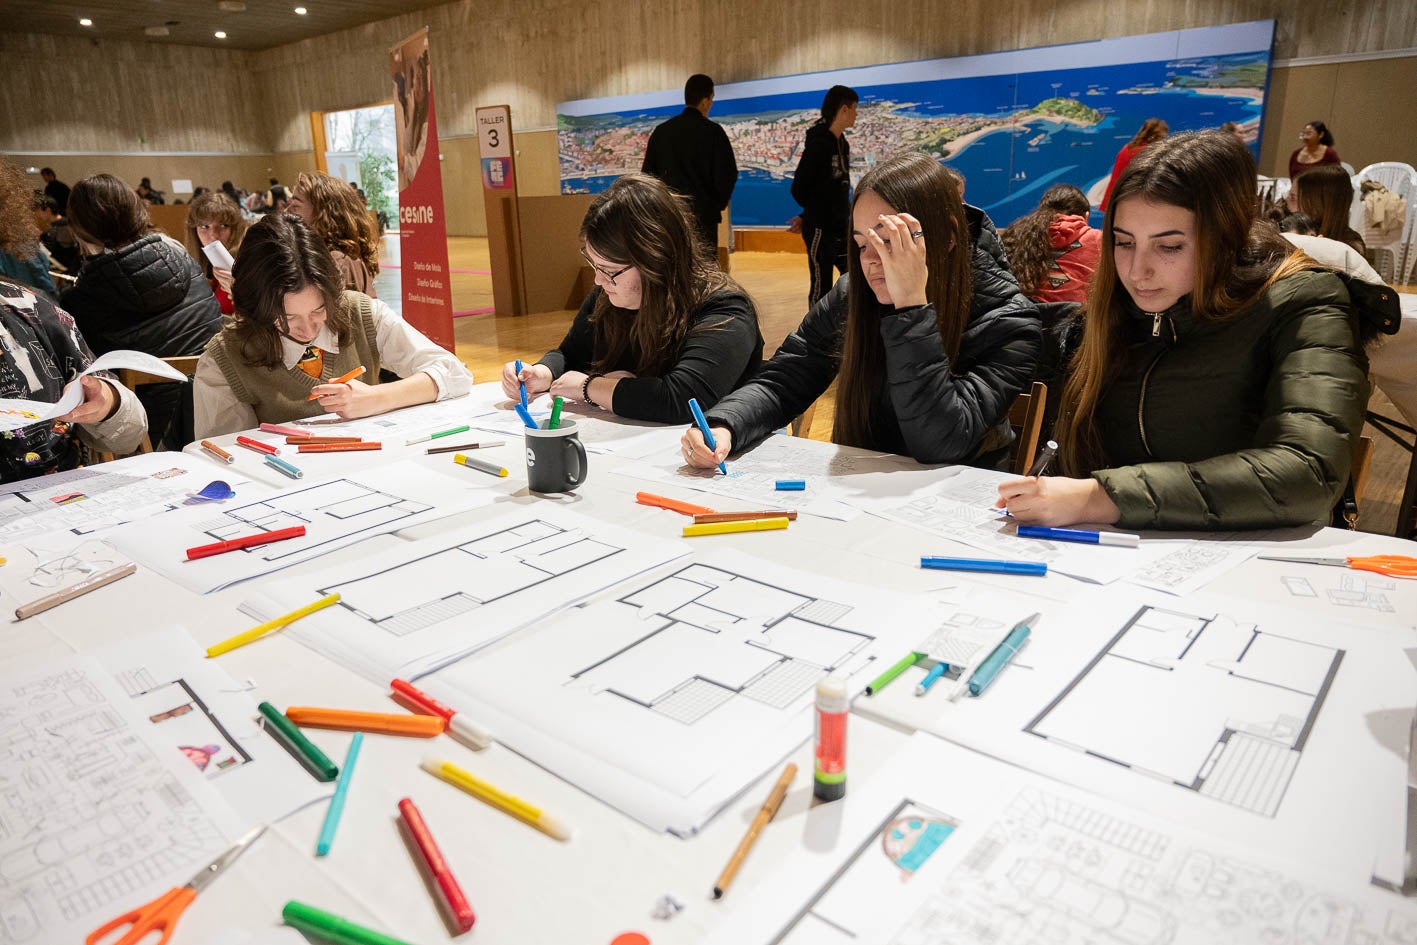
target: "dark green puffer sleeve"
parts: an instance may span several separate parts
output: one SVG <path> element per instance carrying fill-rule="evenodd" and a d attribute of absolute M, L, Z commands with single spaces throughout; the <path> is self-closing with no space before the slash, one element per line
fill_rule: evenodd
<path fill-rule="evenodd" d="M 1264 390 L 1260 421 L 1252 447 L 1192 463 L 1158 462 L 1093 472 L 1122 513 L 1119 526 L 1134 529 L 1218 530 L 1294 526 L 1327 520 L 1347 481 L 1369 391 L 1366 359 L 1355 339 L 1349 295 L 1341 281 L 1330 272 L 1305 271 L 1277 282 L 1244 318 L 1261 317 L 1273 320 L 1268 334 L 1270 378 Z"/>

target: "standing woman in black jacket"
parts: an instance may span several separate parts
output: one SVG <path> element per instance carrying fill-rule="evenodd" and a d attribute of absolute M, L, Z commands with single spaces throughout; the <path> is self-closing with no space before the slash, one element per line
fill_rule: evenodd
<path fill-rule="evenodd" d="M 62 296 L 62 305 L 72 316 L 96 356 L 117 349 L 137 350 L 157 357 L 200 355 L 209 339 L 221 329 L 220 307 L 200 267 L 179 242 L 151 228 L 145 201 L 115 176 L 102 174 L 80 180 L 73 188 L 69 202 L 70 223 L 87 258 L 75 286 Z M 191 412 L 180 410 L 185 383 L 145 385 L 138 396 L 148 412 L 148 427 L 153 445 L 179 449 L 191 440 Z"/>
<path fill-rule="evenodd" d="M 799 226 L 806 246 L 809 264 L 809 308 L 828 292 L 833 282 L 833 270 L 844 275 L 847 270 L 847 234 L 850 227 L 850 148 L 844 133 L 855 124 L 859 96 L 852 88 L 836 84 L 827 91 L 822 104 L 820 119 L 807 128 L 802 154 L 792 180 L 791 195 L 804 211 L 792 222 Z"/>
<path fill-rule="evenodd" d="M 595 288 L 588 294 L 560 346 L 518 372 L 516 361 L 505 364 L 501 378 L 504 394 L 516 400 L 523 382 L 530 397 L 545 392 L 605 409 L 625 418 L 663 423 L 687 422 L 691 417 L 687 402 L 694 397 L 706 408 L 752 377 L 761 364 L 763 344 L 754 303 L 740 286 L 719 269 L 699 234 L 688 202 L 654 176 L 632 173 L 621 177 L 591 203 L 581 227 L 582 254 L 595 273 Z"/>
<path fill-rule="evenodd" d="M 811 311 L 754 379 L 707 412 L 718 449 L 709 450 L 696 427 L 686 431 L 681 444 L 686 462 L 706 469 L 724 460 L 731 450 L 749 448 L 805 410 L 839 377 L 833 437 L 836 443 L 909 455 L 921 462 L 1002 467 L 1014 437 L 1006 416 L 1012 401 L 1029 385 L 1040 350 L 1040 324 L 1035 310 L 1007 269 L 996 230 L 983 212 L 962 203 L 955 182 L 937 161 L 917 152 L 885 160 L 860 180 L 853 204 L 849 272 Z"/>

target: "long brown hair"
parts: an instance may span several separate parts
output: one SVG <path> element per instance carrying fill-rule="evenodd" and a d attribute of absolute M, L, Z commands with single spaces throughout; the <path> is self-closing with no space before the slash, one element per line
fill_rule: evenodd
<path fill-rule="evenodd" d="M 635 266 L 641 278 L 642 294 L 639 310 L 623 309 L 612 304 L 607 293 L 602 292 L 591 315 L 596 341 L 596 370 L 604 370 L 633 358 L 635 374 L 653 376 L 665 373 L 678 359 L 695 310 L 713 293 L 725 290 L 742 291 L 738 284 L 719 270 L 697 230 L 687 202 L 656 177 L 633 172 L 621 177 L 591 202 L 580 228 L 580 242 L 617 266 Z M 713 330 L 712 324 L 699 330 Z"/>
<path fill-rule="evenodd" d="M 1107 209 L 1102 230 L 1102 249 L 1087 303 L 1084 334 L 1063 389 L 1057 439 L 1065 473 L 1080 476 L 1106 465 L 1095 413 L 1122 363 L 1132 302 L 1117 275 L 1113 227 L 1117 209 L 1126 199 L 1136 198 L 1179 207 L 1195 214 L 1195 263 L 1193 292 L 1189 296 L 1192 315 L 1202 320 L 1219 321 L 1240 316 L 1272 282 L 1312 265 L 1312 261 L 1286 241 L 1271 223 L 1258 219 L 1255 195 L 1256 166 L 1249 149 L 1230 133 L 1180 133 L 1143 150 L 1125 169 Z"/>
<path fill-rule="evenodd" d="M 1139 148 L 1151 143 L 1164 139 L 1169 134 L 1169 125 L 1162 119 L 1153 117 L 1146 120 L 1128 144 L 1129 148 Z"/>
<path fill-rule="evenodd" d="M 115 249 L 129 244 L 152 231 L 146 203 L 122 181 L 110 174 L 98 174 L 78 181 L 72 189 L 65 212 L 77 237 L 85 242 L 99 244 L 108 249 Z"/>
<path fill-rule="evenodd" d="M 1036 210 L 1015 221 L 1000 233 L 1010 266 L 1024 294 L 1030 297 L 1035 295 L 1051 264 L 1054 252 L 1049 235 L 1049 229 L 1055 215 L 1088 216 L 1091 204 L 1081 190 L 1072 184 L 1059 184 L 1045 192 Z"/>
<path fill-rule="evenodd" d="M 37 192 L 31 189 L 25 176 L 19 168 L 0 157 L 0 252 L 9 252 L 21 259 L 33 259 L 37 254 L 40 233 L 32 216 Z"/>
<path fill-rule="evenodd" d="M 188 206 L 186 222 L 187 246 L 190 254 L 198 260 L 208 278 L 212 277 L 212 266 L 202 249 L 203 245 L 196 229 L 201 225 L 220 224 L 230 227 L 230 234 L 222 243 L 235 258 L 248 226 L 238 206 L 223 192 L 206 191 L 192 199 Z"/>
<path fill-rule="evenodd" d="M 362 260 L 372 277 L 378 273 L 379 234 L 372 213 L 359 197 L 353 186 L 347 182 L 323 173 L 300 173 L 293 190 L 310 205 L 311 219 L 309 223 L 331 251 L 337 250 L 350 258 Z"/>
<path fill-rule="evenodd" d="M 943 345 L 952 362 L 957 356 L 972 297 L 971 264 L 972 247 L 963 205 L 954 180 L 938 161 L 919 152 L 909 152 L 885 160 L 863 176 L 855 191 L 852 209 L 864 193 L 874 193 L 897 213 L 908 213 L 918 220 L 926 242 L 927 281 L 925 298 L 934 305 Z M 848 240 L 847 316 L 843 334 L 833 433 L 834 443 L 864 447 L 872 443 L 870 414 L 872 398 L 885 372 L 885 355 L 879 324 L 884 311 L 866 280 L 860 259 L 861 251 L 855 240 Z"/>
<path fill-rule="evenodd" d="M 1355 242 L 1360 237 L 1349 225 L 1349 215 L 1354 196 L 1354 189 L 1348 173 L 1340 164 L 1317 165 L 1300 173 L 1294 181 L 1301 210 L 1313 219 L 1318 235 L 1360 248 Z"/>
<path fill-rule="evenodd" d="M 342 349 L 353 341 L 353 325 L 339 303 L 343 287 L 342 275 L 315 231 L 294 215 L 271 214 L 249 227 L 234 266 L 232 296 L 235 315 L 235 325 L 225 329 L 238 339 L 241 359 L 255 366 L 274 368 L 282 364 L 280 339 L 285 325 L 285 296 L 312 286 L 319 290 L 325 302 L 328 328 L 334 332 Z"/>

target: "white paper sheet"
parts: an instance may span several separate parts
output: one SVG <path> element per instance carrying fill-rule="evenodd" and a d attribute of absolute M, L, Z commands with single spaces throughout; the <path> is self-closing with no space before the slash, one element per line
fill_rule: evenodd
<path fill-rule="evenodd" d="M 179 752 L 235 808 L 245 823 L 271 823 L 319 798 L 330 795 L 334 786 L 317 781 L 259 725 L 258 700 L 213 661 L 206 660 L 190 636 L 181 629 L 173 628 L 101 648 L 90 654 L 130 698 L 135 709 L 169 750 Z"/>
<path fill-rule="evenodd" d="M 242 831 L 241 819 L 200 774 L 140 716 L 137 707 L 94 659 L 73 656 L 61 662 L 7 673 L 0 680 L 0 786 L 6 801 L 0 808 L 0 863 L 4 864 L 0 903 L 5 941 L 24 945 L 75 942 L 114 917 L 186 881 Z"/>
<path fill-rule="evenodd" d="M 376 562 L 362 559 L 265 585 L 251 605 L 256 612 L 276 617 L 332 593 L 341 594 L 341 602 L 291 626 L 290 634 L 319 653 L 385 686 L 393 677 L 412 679 L 461 657 L 547 615 L 689 552 L 681 542 L 653 538 L 550 507 L 503 511 L 470 525 L 380 554 Z"/>
<path fill-rule="evenodd" d="M 654 424 L 620 418 L 611 413 L 578 403 L 564 403 L 562 417 L 576 421 L 578 437 L 588 452 L 619 455 L 631 459 L 660 454 L 676 455 L 683 425 Z M 478 418 L 474 425 L 480 429 L 496 432 L 509 441 L 521 442 L 526 426 L 514 409 L 513 402 L 500 400 L 492 412 Z M 543 395 L 532 400 L 529 409 L 533 419 L 539 422 L 549 418 L 552 408 L 551 399 Z"/>
<path fill-rule="evenodd" d="M 757 943 L 849 943 L 1031 945 L 1042 942 L 1077 942 L 1266 945 L 1276 942 L 1365 942 L 1381 945 L 1406 943 L 1417 926 L 1417 904 L 1333 874 L 1320 857 L 1303 862 L 1270 858 L 1194 821 L 1186 826 L 1097 797 L 922 734 L 914 738 L 858 792 L 841 801 L 836 835 L 813 831 L 810 814 L 800 850 L 777 869 L 734 891 L 734 913 L 711 938 L 716 945 Z"/>
<path fill-rule="evenodd" d="M 360 436 L 367 440 L 385 442 L 390 446 L 403 446 L 406 440 L 466 424 L 471 426 L 476 419 L 492 410 L 476 394 L 464 397 L 418 405 L 370 417 L 348 420 L 329 413 L 284 425 L 307 429 L 311 435 L 330 436 Z M 464 442 L 459 439 L 447 442 Z"/>
<path fill-rule="evenodd" d="M 84 397 L 80 377 L 97 372 L 127 368 L 186 382 L 187 377 L 158 358 L 140 352 L 128 350 L 114 350 L 102 355 L 65 386 L 60 398 L 55 403 L 19 398 L 0 398 L 0 431 L 9 431 L 56 418 L 68 413 L 81 403 Z"/>
<path fill-rule="evenodd" d="M 744 555 L 702 554 L 622 585 L 595 603 L 554 616 L 491 651 L 469 657 L 423 680 L 429 691 L 485 721 L 503 743 L 651 827 L 691 835 L 719 808 L 811 734 L 814 684 L 829 671 L 848 677 L 855 692 L 909 648 L 938 605 L 925 598 L 818 578 Z"/>
<path fill-rule="evenodd" d="M 113 530 L 108 536 L 115 546 L 172 580 L 202 594 L 309 560 L 373 535 L 397 531 L 495 501 L 496 494 L 482 481 L 499 482 L 491 477 L 452 479 L 407 461 L 320 482 L 303 484 L 254 502 L 231 503 L 217 509 L 192 509 L 166 515 L 152 522 L 135 523 Z M 306 536 L 190 561 L 185 559 L 186 549 L 257 532 L 274 530 L 304 524 Z"/>

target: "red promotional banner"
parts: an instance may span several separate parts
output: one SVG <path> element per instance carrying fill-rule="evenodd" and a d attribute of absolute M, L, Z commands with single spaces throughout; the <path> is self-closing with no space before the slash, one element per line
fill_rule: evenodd
<path fill-rule="evenodd" d="M 426 27 L 390 50 L 396 115 L 403 310 L 404 319 L 447 350 L 455 351 L 443 191 L 429 58 L 428 31 Z"/>

